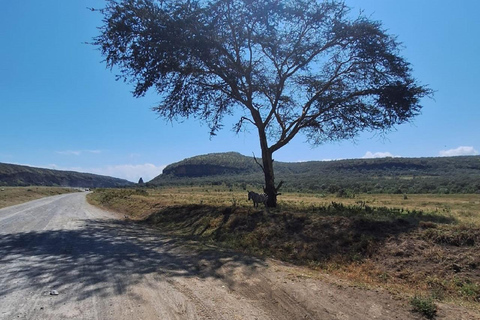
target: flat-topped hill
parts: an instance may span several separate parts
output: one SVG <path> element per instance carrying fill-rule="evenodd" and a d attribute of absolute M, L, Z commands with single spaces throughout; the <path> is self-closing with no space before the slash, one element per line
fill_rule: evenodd
<path fill-rule="evenodd" d="M 329 161 L 314 161 L 290 163 L 274 161 L 276 181 L 285 180 L 284 187 L 293 190 L 332 193 L 342 191 L 350 191 L 355 193 L 480 193 L 480 156 L 461 156 L 457 157 L 356 159 Z M 166 185 L 212 184 L 246 184 L 260 187 L 263 183 L 263 174 L 260 167 L 253 158 L 232 152 L 201 155 L 185 159 L 167 166 L 160 175 L 150 181 L 149 185 L 157 186 Z"/>

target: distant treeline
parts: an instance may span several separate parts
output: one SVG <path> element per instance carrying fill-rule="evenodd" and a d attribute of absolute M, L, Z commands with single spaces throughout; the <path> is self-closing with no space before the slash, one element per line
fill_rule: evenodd
<path fill-rule="evenodd" d="M 480 156 L 462 156 L 460 157 L 360 159 L 331 161 L 315 161 L 296 163 L 274 162 L 276 181 L 285 181 L 282 190 L 287 191 L 326 193 L 334 193 L 345 196 L 360 193 L 403 193 L 407 194 L 422 193 L 480 193 Z M 186 159 L 168 166 L 164 169 L 163 174 L 147 183 L 152 186 L 185 185 L 224 185 L 234 188 L 247 188 L 252 187 L 259 188 L 263 187 L 263 175 L 260 167 L 252 157 L 247 157 L 237 153 L 230 152 L 204 155 Z"/>

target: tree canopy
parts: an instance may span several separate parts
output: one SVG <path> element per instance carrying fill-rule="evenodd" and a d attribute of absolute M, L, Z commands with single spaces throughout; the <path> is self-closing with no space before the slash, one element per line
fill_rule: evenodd
<path fill-rule="evenodd" d="M 354 17 L 344 2 L 308 0 L 213 0 L 209 1 L 171 0 L 110 0 L 106 8 L 100 10 L 104 15 L 103 25 L 93 43 L 101 49 L 108 67 L 119 66 L 120 73 L 118 77 L 134 84 L 134 96 L 142 96 L 151 88 L 157 91 L 163 100 L 153 109 L 168 120 L 193 116 L 208 123 L 213 136 L 222 126 L 222 120 L 225 115 L 240 111 L 242 115 L 234 127 L 238 133 L 247 123 L 257 129 L 261 149 L 266 188 L 270 205 L 275 205 L 277 191 L 274 182 L 272 154 L 287 144 L 300 132 L 305 134 L 309 142 L 315 145 L 328 141 L 352 138 L 363 130 L 378 130 L 384 133 L 396 125 L 409 121 L 421 111 L 420 99 L 433 93 L 428 87 L 420 85 L 413 77 L 411 65 L 400 55 L 400 45 L 395 36 L 386 33 L 379 21 L 373 21 L 362 15 Z"/>

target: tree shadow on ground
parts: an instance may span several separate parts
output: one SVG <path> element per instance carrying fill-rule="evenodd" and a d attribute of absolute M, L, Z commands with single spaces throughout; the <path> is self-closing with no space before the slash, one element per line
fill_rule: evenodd
<path fill-rule="evenodd" d="M 325 262 L 333 260 L 350 261 L 358 261 L 372 256 L 387 240 L 417 231 L 420 225 L 437 224 L 452 224 L 456 222 L 454 218 L 420 211 L 407 211 L 389 208 L 373 208 L 365 206 L 346 206 L 337 203 L 305 211 L 294 211 L 272 210 L 266 212 L 239 207 L 218 207 L 203 205 L 186 205 L 165 208 L 151 215 L 145 222 L 157 226 L 165 232 L 172 232 L 190 239 L 211 241 L 249 253 L 271 256 L 299 264 Z"/>
<path fill-rule="evenodd" d="M 23 284 L 33 289 L 52 288 L 75 286 L 80 291 L 76 297 L 80 300 L 87 299 L 93 293 L 101 297 L 113 293 L 119 295 L 125 293 L 128 287 L 140 282 L 148 274 L 166 278 L 173 277 L 225 278 L 225 272 L 220 270 L 227 262 L 231 267 L 239 266 L 252 270 L 265 264 L 261 259 L 252 258 L 224 250 L 202 246 L 200 250 L 189 250 L 186 243 L 174 238 L 165 236 L 143 224 L 114 220 L 86 220 L 82 228 L 71 230 L 50 230 L 46 231 L 4 234 L 0 234 L 0 297 L 10 294 Z M 197 245 L 192 242 L 188 245 Z"/>

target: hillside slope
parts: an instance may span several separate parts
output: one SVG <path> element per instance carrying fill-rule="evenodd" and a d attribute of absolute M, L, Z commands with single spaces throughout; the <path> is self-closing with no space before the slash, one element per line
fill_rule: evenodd
<path fill-rule="evenodd" d="M 276 181 L 285 180 L 285 188 L 292 190 L 331 193 L 370 193 L 480 193 L 480 156 L 463 156 L 461 157 L 414 158 L 357 159 L 332 161 L 314 161 L 294 163 L 274 162 Z M 162 173 L 148 183 L 153 186 L 172 185 L 207 184 L 248 185 L 259 187 L 263 186 L 263 173 L 252 157 L 248 157 L 234 152 L 199 155 L 167 166 Z"/>
<path fill-rule="evenodd" d="M 82 173 L 71 171 L 64 171 L 31 167 L 19 165 L 0 163 L 0 186 L 51 186 L 74 187 L 96 188 L 97 187 L 113 187 L 132 186 L 135 184 L 126 180 L 105 176 L 86 173 Z"/>
<path fill-rule="evenodd" d="M 255 173 L 261 169 L 255 163 L 253 158 L 241 155 L 240 153 L 232 152 L 228 152 L 226 153 L 215 153 L 197 156 L 185 159 L 179 162 L 168 165 L 163 171 L 163 175 L 169 175 L 177 177 L 197 177 L 218 175 Z"/>

